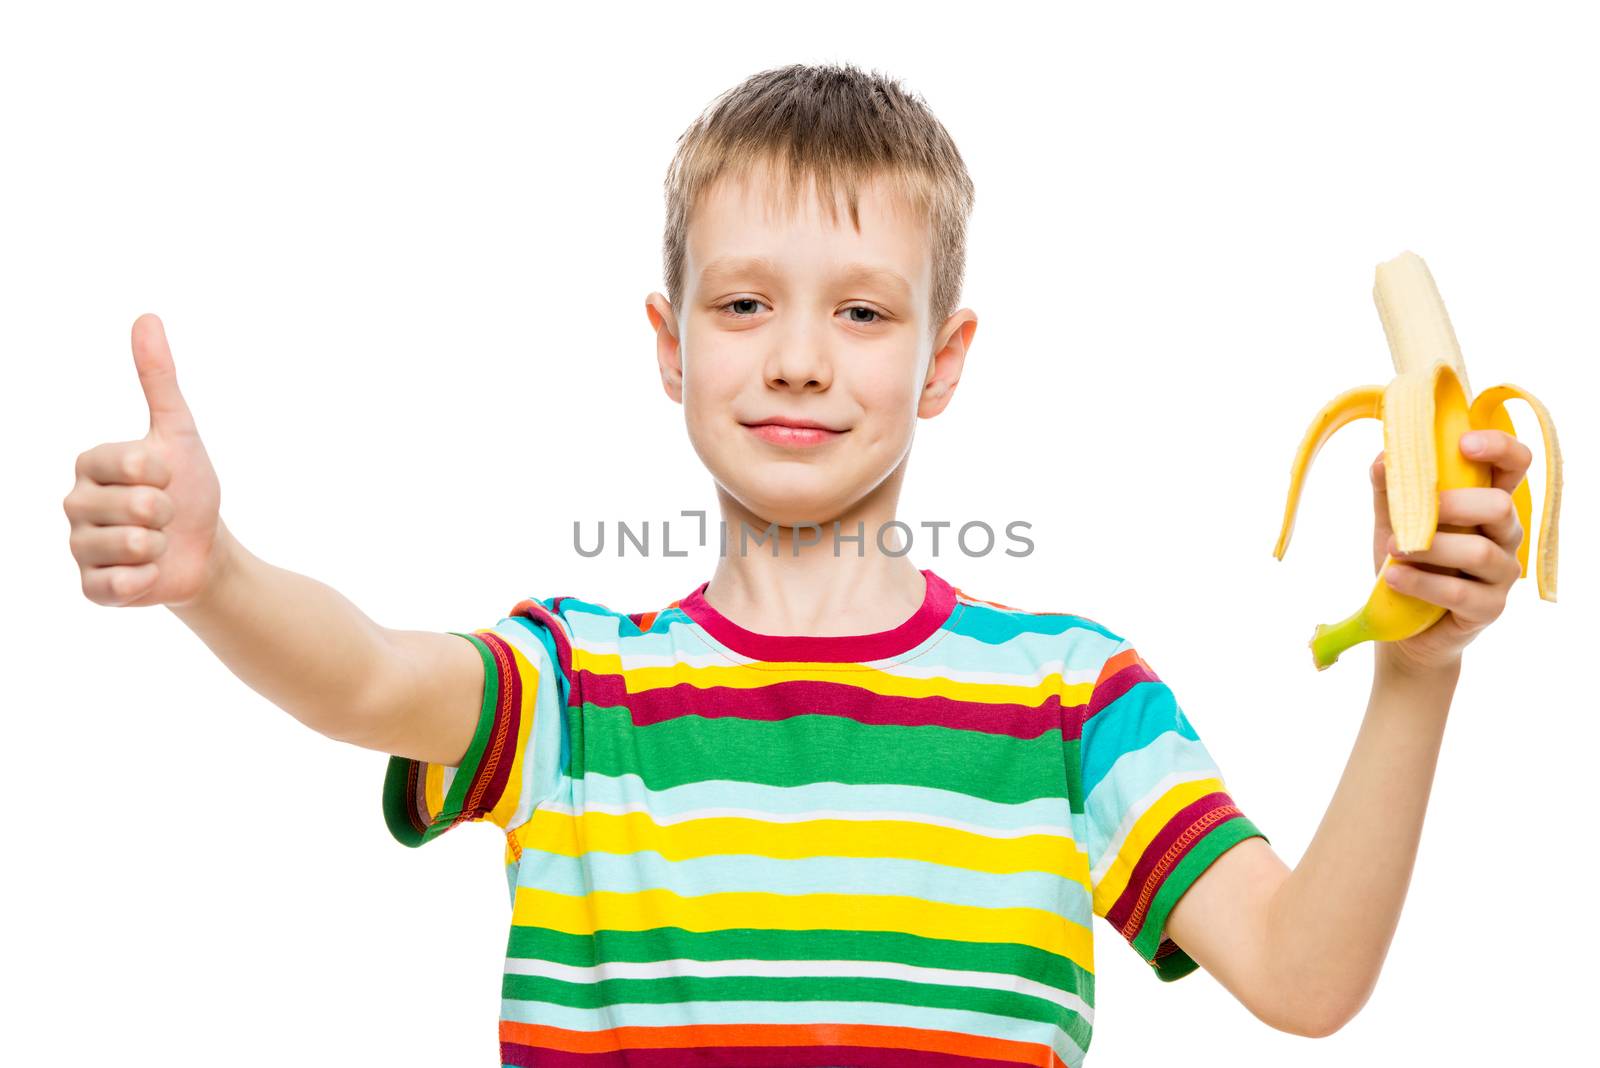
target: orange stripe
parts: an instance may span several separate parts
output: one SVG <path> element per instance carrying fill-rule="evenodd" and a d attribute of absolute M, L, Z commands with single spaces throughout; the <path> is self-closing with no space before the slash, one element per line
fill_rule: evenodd
<path fill-rule="evenodd" d="M 1129 648 L 1107 659 L 1104 663 L 1095 685 L 1099 685 L 1126 667 L 1136 664 L 1144 666 L 1152 675 L 1156 674 L 1153 669 L 1139 654 L 1136 648 Z"/>

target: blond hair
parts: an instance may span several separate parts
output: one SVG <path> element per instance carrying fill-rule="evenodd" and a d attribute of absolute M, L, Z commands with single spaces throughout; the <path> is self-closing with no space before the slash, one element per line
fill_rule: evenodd
<path fill-rule="evenodd" d="M 967 220 L 974 204 L 974 187 L 952 138 L 921 97 L 906 91 L 896 80 L 846 64 L 793 64 L 759 72 L 718 96 L 681 136 L 665 181 L 666 217 L 662 258 L 668 299 L 681 317 L 689 218 L 701 195 L 721 177 L 744 178 L 764 164 L 779 177 L 791 211 L 810 176 L 831 219 L 837 221 L 835 190 L 842 186 L 852 225 L 859 231 L 858 191 L 877 178 L 928 221 L 932 257 L 931 334 L 957 309 L 964 275 Z"/>

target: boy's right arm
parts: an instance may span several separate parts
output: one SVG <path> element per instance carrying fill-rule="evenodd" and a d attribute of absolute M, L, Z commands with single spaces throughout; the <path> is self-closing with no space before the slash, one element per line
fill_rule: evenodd
<path fill-rule="evenodd" d="M 244 683 L 319 733 L 357 746 L 455 767 L 467 751 L 478 722 L 485 678 L 482 658 L 470 642 L 450 633 L 391 629 L 378 625 L 336 590 L 312 578 L 274 566 L 251 553 L 220 526 L 221 563 L 196 599 L 168 606 Z"/>
<path fill-rule="evenodd" d="M 481 657 L 471 643 L 453 634 L 383 629 L 329 586 L 259 560 L 234 539 L 220 518 L 220 485 L 178 384 L 161 320 L 146 314 L 134 323 L 131 348 L 150 412 L 150 432 L 140 440 L 100 444 L 77 457 L 75 485 L 62 504 L 71 524 L 70 548 L 81 570 L 83 594 L 97 604 L 130 607 L 166 604 L 245 683 L 320 733 L 352 744 L 452 767 L 464 758 L 479 720 L 485 676 Z"/>

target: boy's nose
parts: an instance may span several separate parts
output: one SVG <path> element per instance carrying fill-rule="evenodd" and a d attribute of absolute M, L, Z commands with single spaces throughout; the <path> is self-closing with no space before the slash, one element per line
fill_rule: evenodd
<path fill-rule="evenodd" d="M 767 368 L 767 382 L 775 388 L 799 391 L 824 389 L 831 384 L 832 374 L 829 360 L 810 345 L 797 349 L 787 347 L 772 357 Z"/>

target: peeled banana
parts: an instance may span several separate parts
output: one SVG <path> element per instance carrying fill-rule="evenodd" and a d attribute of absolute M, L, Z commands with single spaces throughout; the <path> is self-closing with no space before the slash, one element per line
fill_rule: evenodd
<path fill-rule="evenodd" d="M 1539 420 L 1545 455 L 1544 493 L 1536 574 L 1540 598 L 1556 601 L 1557 529 L 1562 480 L 1561 455 L 1553 423 L 1543 403 L 1512 384 L 1496 385 L 1473 398 L 1457 339 L 1430 271 L 1420 256 L 1408 251 L 1377 266 L 1373 295 L 1392 355 L 1396 376 L 1387 386 L 1361 386 L 1339 394 L 1318 413 L 1299 445 L 1292 468 L 1288 498 L 1274 557 L 1282 559 L 1290 538 L 1302 486 L 1310 463 L 1325 442 L 1342 426 L 1365 417 L 1383 422 L 1385 476 L 1391 525 L 1401 553 L 1428 550 L 1436 530 L 1472 532 L 1477 528 L 1438 524 L 1438 494 L 1443 489 L 1491 486 L 1492 464 L 1467 459 L 1460 451 L 1460 435 L 1472 429 L 1498 429 L 1514 435 L 1514 426 L 1503 404 L 1513 397 L 1528 403 Z M 1383 578 L 1394 557 L 1386 557 L 1367 603 L 1339 623 L 1318 625 L 1309 644 L 1317 670 L 1329 667 L 1345 649 L 1369 640 L 1394 641 L 1417 635 L 1438 620 L 1447 609 L 1395 591 Z M 1517 550 L 1522 578 L 1528 574 L 1531 498 L 1526 478 L 1511 493 L 1524 536 Z"/>

